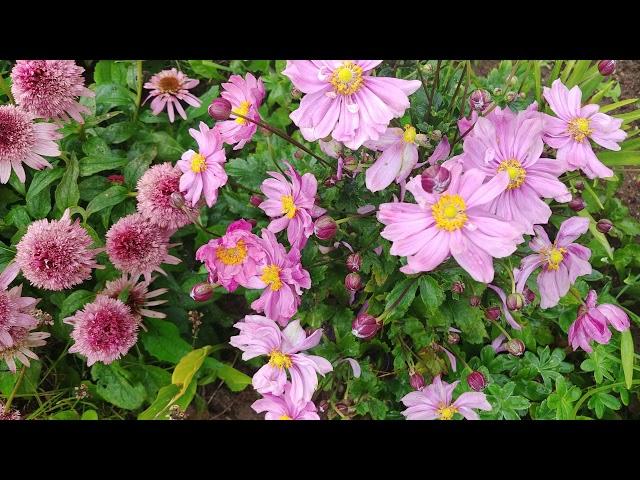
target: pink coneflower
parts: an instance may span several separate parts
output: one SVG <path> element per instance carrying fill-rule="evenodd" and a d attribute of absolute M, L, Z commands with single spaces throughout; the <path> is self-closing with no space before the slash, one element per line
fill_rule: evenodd
<path fill-rule="evenodd" d="M 555 240 L 552 244 L 542 226 L 534 226 L 536 236 L 530 241 L 529 246 L 535 253 L 522 259 L 520 267 L 515 276 L 517 291 L 522 292 L 528 278 L 537 268 L 541 267 L 542 271 L 538 274 L 537 283 L 541 296 L 540 307 L 544 309 L 553 307 L 558 304 L 560 298 L 567 294 L 571 286 L 579 276 L 591 274 L 592 270 L 589 260 L 591 253 L 590 249 L 574 242 L 581 235 L 587 231 L 589 224 L 589 219 L 581 217 L 573 217 L 564 221 L 561 225 Z"/>
<path fill-rule="evenodd" d="M 509 183 L 504 191 L 493 200 L 488 206 L 489 211 L 510 222 L 517 224 L 523 233 L 533 234 L 533 225 L 547 223 L 551 215 L 551 208 L 540 198 L 553 198 L 559 202 L 566 202 L 572 199 L 567 187 L 556 178 L 565 171 L 565 164 L 557 160 L 541 157 L 544 145 L 542 139 L 542 116 L 536 111 L 526 110 L 515 114 L 508 108 L 502 110 L 497 106 L 487 118 L 482 117 L 477 120 L 471 137 L 466 137 L 463 145 L 464 153 L 461 161 L 465 169 L 477 168 L 491 178 L 503 171 L 509 175 Z"/>
<path fill-rule="evenodd" d="M 293 246 L 287 254 L 284 246 L 279 243 L 273 233 L 266 229 L 262 229 L 262 247 L 265 254 L 257 268 L 256 274 L 248 279 L 247 288 L 263 289 L 262 295 L 251 304 L 251 308 L 258 312 L 264 312 L 266 316 L 276 321 L 282 325 L 286 325 L 289 320 L 296 312 L 301 302 L 302 288 L 309 289 L 311 285 L 311 280 L 308 272 L 302 268 L 300 261 L 300 251 Z"/>
<path fill-rule="evenodd" d="M 259 109 L 265 96 L 265 90 L 261 79 L 256 79 L 251 73 L 247 73 L 244 79 L 238 75 L 231 75 L 228 82 L 221 85 L 223 89 L 221 96 L 230 102 L 232 107 L 231 116 L 230 120 L 219 122 L 216 126 L 220 131 L 223 141 L 228 144 L 236 144 L 233 148 L 235 150 L 241 149 L 253 136 L 258 128 L 256 124 L 234 115 L 236 113 L 254 120 L 259 121 L 260 119 Z"/>
<path fill-rule="evenodd" d="M 210 129 L 204 122 L 200 122 L 200 130 L 189 129 L 189 133 L 198 143 L 198 153 L 190 149 L 182 155 L 181 160 L 177 161 L 177 166 L 183 173 L 180 179 L 180 191 L 185 194 L 185 199 L 195 207 L 203 193 L 208 206 L 212 207 L 217 200 L 219 188 L 227 183 L 227 175 L 224 169 L 226 158 L 220 134 L 217 129 Z"/>
<path fill-rule="evenodd" d="M 407 190 L 412 193 L 417 203 L 394 202 L 380 205 L 377 217 L 386 226 L 380 236 L 394 242 L 389 253 L 393 255 L 406 256 L 408 263 L 400 271 L 410 274 L 436 269 L 450 254 L 477 281 L 488 283 L 494 278 L 493 258 L 502 258 L 514 253 L 517 244 L 523 241 L 520 233 L 508 223 L 485 211 L 483 207 L 504 191 L 510 180 L 507 172 L 501 172 L 488 182 L 483 184 L 485 175 L 477 169 L 471 169 L 461 175 L 461 165 L 453 165 L 450 186 L 441 194 L 429 194 L 422 188 L 420 175 L 415 177 L 407 184 Z"/>
<path fill-rule="evenodd" d="M 186 204 L 179 207 L 174 205 L 171 194 L 181 195 L 179 185 L 182 172 L 170 163 L 166 162 L 152 166 L 142 175 L 137 184 L 138 193 L 137 198 L 137 210 L 152 223 L 162 228 L 177 229 L 190 223 L 199 215 L 199 209 Z"/>
<path fill-rule="evenodd" d="M 286 228 L 289 242 L 291 246 L 301 250 L 306 244 L 314 229 L 313 219 L 323 214 L 327 211 L 315 205 L 315 198 L 317 191 L 317 181 L 313 173 L 307 173 L 302 176 L 287 162 L 288 169 L 287 173 L 291 181 L 287 180 L 282 174 L 275 172 L 268 172 L 271 177 L 263 181 L 260 189 L 267 197 L 259 206 L 272 220 L 267 228 L 272 232 L 277 233 Z"/>
<path fill-rule="evenodd" d="M 20 270 L 17 263 L 11 262 L 0 275 L 0 348 L 11 347 L 14 341 L 14 337 L 11 333 L 12 329 L 17 328 L 27 328 L 35 326 L 39 323 L 33 315 L 34 306 L 37 304 L 38 300 L 31 297 L 21 297 L 22 285 L 17 286 L 9 289 L 9 285 L 17 276 Z"/>
<path fill-rule="evenodd" d="M 441 380 L 440 375 L 434 378 L 433 383 L 418 391 L 414 391 L 404 396 L 401 400 L 408 408 L 401 413 L 409 420 L 452 420 L 455 414 L 459 414 L 467 420 L 478 420 L 479 416 L 473 409 L 488 411 L 493 409 L 487 400 L 485 394 L 480 392 L 468 392 L 461 394 L 453 403 L 452 398 L 453 391 L 460 381 L 456 381 L 450 384 Z"/>
<path fill-rule="evenodd" d="M 300 107 L 289 116 L 300 129 L 304 138 L 310 142 L 330 136 L 354 151 L 366 141 L 378 139 L 386 130 L 391 119 L 402 116 L 410 105 L 408 97 L 421 86 L 421 82 L 416 80 L 409 81 L 395 78 L 372 76 L 373 69 L 382 62 L 377 60 L 355 60 L 351 61 L 323 60 L 288 60 L 286 68 L 282 73 L 290 78 L 295 87 L 306 94 L 300 102 Z"/>
<path fill-rule="evenodd" d="M 12 105 L 0 106 L 0 183 L 6 184 L 10 177 L 12 169 L 16 172 L 16 176 L 24 184 L 26 177 L 22 162 L 34 169 L 39 170 L 52 165 L 40 155 L 59 156 L 60 152 L 56 141 L 63 136 L 57 131 L 58 127 L 51 123 L 34 123 L 32 115 Z"/>
<path fill-rule="evenodd" d="M 17 251 L 16 260 L 24 276 L 33 285 L 39 288 L 56 291 L 67 289 L 79 284 L 90 278 L 92 269 L 104 267 L 97 264 L 95 257 L 104 248 L 90 249 L 93 241 L 84 228 L 80 226 L 79 219 L 72 223 L 70 209 L 66 209 L 60 220 L 39 220 L 32 223 L 16 247 Z"/>
<path fill-rule="evenodd" d="M 136 277 L 143 274 L 145 279 L 150 282 L 152 272 L 157 271 L 161 273 L 165 273 L 160 266 L 163 263 L 175 265 L 180 263 L 180 259 L 168 254 L 168 249 L 174 245 L 169 243 L 167 233 L 147 220 L 140 213 L 135 213 L 122 218 L 112 226 L 106 234 L 106 251 L 110 260 L 118 270 Z"/>
<path fill-rule="evenodd" d="M 5 411 L 5 404 L 0 400 L 0 421 L 15 421 L 22 420 L 22 417 L 20 411 L 16 409 L 10 409 L 9 411 Z"/>
<path fill-rule="evenodd" d="M 164 288 L 149 291 L 149 285 L 155 278 L 138 282 L 134 278 L 124 275 L 122 277 L 112 281 L 108 281 L 100 294 L 117 300 L 126 290 L 127 294 L 126 300 L 119 299 L 129 307 L 133 315 L 138 317 L 139 321 L 142 321 L 142 317 L 155 318 L 166 318 L 166 314 L 152 310 L 148 307 L 153 307 L 167 303 L 167 300 L 151 300 L 169 291 L 168 289 Z"/>
<path fill-rule="evenodd" d="M 585 352 L 593 352 L 590 343 L 594 339 L 597 343 L 604 344 L 608 344 L 611 338 L 611 333 L 607 325 L 613 326 L 618 331 L 622 332 L 630 328 L 630 324 L 628 316 L 620 307 L 610 304 L 597 304 L 597 293 L 592 289 L 588 294 L 584 304 L 579 307 L 577 319 L 573 322 L 569 328 L 568 336 L 569 342 L 575 352 L 580 346 Z"/>
<path fill-rule="evenodd" d="M 45 346 L 46 342 L 45 339 L 51 335 L 45 332 L 34 332 L 33 330 L 38 327 L 37 322 L 27 327 L 19 326 L 11 326 L 7 333 L 12 337 L 12 342 L 10 346 L 0 345 L 0 360 L 4 360 L 11 372 L 16 373 L 17 369 L 16 364 L 16 360 L 26 367 L 30 366 L 29 358 L 36 360 L 39 358 L 31 349 L 35 347 Z"/>
<path fill-rule="evenodd" d="M 287 370 L 291 378 L 291 397 L 295 402 L 309 401 L 318 384 L 317 373 L 323 375 L 332 370 L 331 363 L 322 357 L 307 354 L 302 352 L 316 346 L 321 341 L 322 330 L 318 329 L 308 336 L 298 320 L 292 322 L 282 331 L 272 319 L 257 315 L 247 315 L 242 322 L 237 322 L 234 327 L 240 329 L 240 334 L 231 338 L 229 343 L 243 351 L 242 359 L 246 361 L 261 355 L 269 355 L 269 362 L 258 370 L 253 377 L 253 386 L 259 393 L 279 396 L 283 394 L 287 380 Z"/>
<path fill-rule="evenodd" d="M 39 117 L 68 121 L 70 116 L 79 123 L 83 123 L 82 113 L 91 115 L 91 110 L 77 101 L 79 96 L 92 97 L 96 94 L 84 86 L 83 69 L 72 60 L 18 60 L 12 70 L 12 92 L 18 105 L 27 111 Z"/>
<path fill-rule="evenodd" d="M 550 107 L 557 117 L 544 114 L 544 141 L 550 146 L 557 149 L 557 160 L 565 162 L 568 170 L 581 169 L 589 178 L 606 177 L 613 177 L 613 171 L 600 162 L 596 156 L 589 141 L 591 139 L 600 146 L 615 151 L 620 150 L 619 143 L 625 139 L 627 135 L 620 127 L 624 120 L 611 117 L 603 113 L 598 113 L 599 106 L 595 104 L 581 106 L 581 100 L 582 92 L 577 85 L 570 90 L 558 79 L 553 82 L 551 89 L 544 87 L 543 94 Z"/>
<path fill-rule="evenodd" d="M 131 312 L 130 308 L 120 301 L 104 296 L 98 296 L 94 302 L 87 305 L 74 315 L 63 320 L 64 322 L 73 326 L 71 337 L 76 343 L 69 349 L 69 353 L 78 353 L 86 357 L 88 366 L 98 362 L 109 364 L 127 353 L 137 340 L 138 320 Z"/>
<path fill-rule="evenodd" d="M 218 283 L 230 292 L 234 291 L 240 285 L 245 287 L 249 285 L 249 279 L 258 273 L 258 265 L 264 257 L 261 240 L 251 232 L 252 228 L 251 224 L 243 219 L 234 222 L 229 225 L 224 236 L 218 239 L 213 239 L 198 249 L 196 253 L 196 259 L 204 262 L 209 273 L 209 282 Z"/>
<path fill-rule="evenodd" d="M 256 401 L 250 407 L 258 413 L 266 412 L 265 420 L 319 420 L 320 418 L 317 413 L 317 409 L 314 403 L 309 400 L 296 401 L 292 395 L 292 387 L 291 383 L 287 383 L 284 388 L 284 393 L 281 397 L 270 394 L 264 394 L 263 398 Z"/>
<path fill-rule="evenodd" d="M 174 106 L 181 118 L 187 121 L 187 116 L 179 100 L 181 100 L 194 107 L 198 107 L 202 104 L 199 99 L 188 91 L 199 84 L 199 80 L 189 78 L 183 73 L 173 68 L 169 70 L 164 70 L 152 76 L 149 82 L 144 83 L 144 88 L 151 90 L 144 103 L 153 97 L 153 99 L 150 105 L 154 115 L 158 115 L 166 106 L 170 122 L 173 123 L 175 117 L 174 112 Z"/>

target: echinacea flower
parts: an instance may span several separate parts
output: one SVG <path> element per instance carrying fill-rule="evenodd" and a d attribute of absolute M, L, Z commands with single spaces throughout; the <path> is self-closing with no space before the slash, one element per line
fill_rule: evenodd
<path fill-rule="evenodd" d="M 485 211 L 483 207 L 504 191 L 510 180 L 507 172 L 500 172 L 488 182 L 483 184 L 486 175 L 477 169 L 470 169 L 462 175 L 460 165 L 453 165 L 451 173 L 451 181 L 447 190 L 440 194 L 429 194 L 421 187 L 421 176 L 416 176 L 407 184 L 407 188 L 413 195 L 417 203 L 394 202 L 380 205 L 377 216 L 379 221 L 386 225 L 380 236 L 394 242 L 390 250 L 391 255 L 406 256 L 408 263 L 400 269 L 403 273 L 411 274 L 435 269 L 450 255 L 477 281 L 488 283 L 494 278 L 493 258 L 509 257 L 516 249 L 516 245 L 523 241 L 520 233 L 508 223 Z"/>
<path fill-rule="evenodd" d="M 0 400 L 0 421 L 17 421 L 22 419 L 20 411 L 16 409 L 9 409 L 9 411 L 6 411 L 5 404 Z"/>
<path fill-rule="evenodd" d="M 24 276 L 34 286 L 43 289 L 57 291 L 67 289 L 79 284 L 90 278 L 92 269 L 104 267 L 97 264 L 95 257 L 104 248 L 90 249 L 93 241 L 86 231 L 79 223 L 79 218 L 74 223 L 71 219 L 70 210 L 66 209 L 60 220 L 50 220 L 44 219 L 36 221 L 30 224 L 25 234 L 16 247 L 17 253 L 15 258 Z"/>
<path fill-rule="evenodd" d="M 611 338 L 611 333 L 608 327 L 610 325 L 621 333 L 630 328 L 630 324 L 628 316 L 620 307 L 610 304 L 597 304 L 597 294 L 594 290 L 590 290 L 585 300 L 585 303 L 579 307 L 577 319 L 573 322 L 569 328 L 568 335 L 569 342 L 575 352 L 579 347 L 588 352 L 593 351 L 589 343 L 593 340 L 601 344 L 608 344 Z"/>
<path fill-rule="evenodd" d="M 69 353 L 78 353 L 86 357 L 88 367 L 98 361 L 108 365 L 127 353 L 137 340 L 139 322 L 137 318 L 133 315 L 129 307 L 119 300 L 98 295 L 93 303 L 85 305 L 83 309 L 78 311 L 73 316 L 63 319 L 64 323 L 72 325 L 71 337 L 76 343 L 69 349 Z"/>
<path fill-rule="evenodd" d="M 194 107 L 198 107 L 202 104 L 199 99 L 188 91 L 199 84 L 199 80 L 189 78 L 182 72 L 173 68 L 169 70 L 164 70 L 152 76 L 149 82 L 144 83 L 144 88 L 151 91 L 144 102 L 152 98 L 151 107 L 153 114 L 157 116 L 166 107 L 170 123 L 173 123 L 175 116 L 174 111 L 174 107 L 183 120 L 187 120 L 187 116 L 180 102 L 181 100 Z"/>
<path fill-rule="evenodd" d="M 249 285 L 249 278 L 256 275 L 258 271 L 258 265 L 265 254 L 262 249 L 262 242 L 255 234 L 251 233 L 252 227 L 250 223 L 243 219 L 234 222 L 229 225 L 224 236 L 220 238 L 211 240 L 196 251 L 196 260 L 204 262 L 209 274 L 209 282 L 218 283 L 230 292 L 234 291 L 240 285 L 245 287 Z"/>
<path fill-rule="evenodd" d="M 181 195 L 179 186 L 182 172 L 168 162 L 154 165 L 146 171 L 138 181 L 137 186 L 138 193 L 137 198 L 137 210 L 152 223 L 164 229 L 177 229 L 193 222 L 199 213 L 199 209 L 185 204 L 180 207 L 176 206 L 172 200 L 172 195 Z"/>
<path fill-rule="evenodd" d="M 287 173 L 291 181 L 287 180 L 284 175 L 277 172 L 268 172 L 271 177 L 263 181 L 260 189 L 267 197 L 259 206 L 272 220 L 268 227 L 269 231 L 277 233 L 286 228 L 289 242 L 291 246 L 301 250 L 306 244 L 314 229 L 313 219 L 325 213 L 325 210 L 315 206 L 315 198 L 317 191 L 317 181 L 313 173 L 306 173 L 301 176 L 291 165 L 287 163 L 288 168 Z"/>
<path fill-rule="evenodd" d="M 250 72 L 243 78 L 239 75 L 231 75 L 228 82 L 222 84 L 222 90 L 221 96 L 232 104 L 231 116 L 229 120 L 220 122 L 215 126 L 220 131 L 223 141 L 228 144 L 235 144 L 233 150 L 241 149 L 253 136 L 257 129 L 257 124 L 235 115 L 239 114 L 260 122 L 260 115 L 258 111 L 265 97 L 265 89 L 261 79 L 256 79 Z"/>
<path fill-rule="evenodd" d="M 544 309 L 554 307 L 569 290 L 579 276 L 591 274 L 592 270 L 589 260 L 592 251 L 588 248 L 573 242 L 588 229 L 589 219 L 581 217 L 571 217 L 562 223 L 553 244 L 542 226 L 534 226 L 536 236 L 530 241 L 529 246 L 535 253 L 522 259 L 520 267 L 515 276 L 517 291 L 522 291 L 528 278 L 537 268 L 542 268 L 537 278 L 537 283 L 541 296 L 540 307 Z"/>
<path fill-rule="evenodd" d="M 401 399 L 407 409 L 401 412 L 408 420 L 452 420 L 455 414 L 459 414 L 467 420 L 478 420 L 479 416 L 473 409 L 488 411 L 492 409 L 483 392 L 466 392 L 460 395 L 456 400 L 452 402 L 452 394 L 459 381 L 454 382 L 450 384 L 441 380 L 440 375 L 437 375 L 431 384 L 417 391 L 410 392 Z"/>
<path fill-rule="evenodd" d="M 318 384 L 317 374 L 323 375 L 333 370 L 331 363 L 322 357 L 301 353 L 319 344 L 323 331 L 319 329 L 308 336 L 298 320 L 291 322 L 282 331 L 273 319 L 258 315 L 247 315 L 243 321 L 237 323 L 233 326 L 240 330 L 240 334 L 231 338 L 229 344 L 243 351 L 242 359 L 246 361 L 261 355 L 269 355 L 269 362 L 258 370 L 253 377 L 253 386 L 259 393 L 280 396 L 284 393 L 287 382 L 287 371 L 291 378 L 291 386 L 290 397 L 295 402 L 309 401 Z"/>
<path fill-rule="evenodd" d="M 623 120 L 598 112 L 599 106 L 595 104 L 581 105 L 582 92 L 577 84 L 570 90 L 558 79 L 552 83 L 552 88 L 544 87 L 543 94 L 550 107 L 557 117 L 544 114 L 544 141 L 553 148 L 557 149 L 556 157 L 560 161 L 566 163 L 568 170 L 581 169 L 589 178 L 606 177 L 613 177 L 613 171 L 600 162 L 593 151 L 590 139 L 602 147 L 616 151 L 620 150 L 619 143 L 625 139 L 627 135 L 620 127 Z"/>
<path fill-rule="evenodd" d="M 149 308 L 164 304 L 168 301 L 166 300 L 152 300 L 158 297 L 169 291 L 167 288 L 160 288 L 149 292 L 149 285 L 155 278 L 138 282 L 136 279 L 125 274 L 116 280 L 108 281 L 103 290 L 98 294 L 115 299 L 119 299 L 129 307 L 133 315 L 142 321 L 142 317 L 155 318 L 166 318 L 166 314 L 151 309 Z M 126 299 L 118 298 L 126 292 Z"/>
<path fill-rule="evenodd" d="M 26 367 L 30 366 L 29 358 L 37 360 L 38 356 L 31 349 L 46 345 L 45 339 L 51 336 L 46 332 L 33 332 L 38 326 L 37 322 L 28 326 L 13 326 L 9 328 L 8 335 L 11 336 L 12 341 L 10 346 L 0 344 L 0 360 L 4 360 L 11 372 L 15 374 L 17 370 L 16 360 Z"/>
<path fill-rule="evenodd" d="M 542 117 L 537 111 L 525 110 L 516 114 L 508 108 L 502 110 L 497 106 L 487 118 L 480 117 L 475 124 L 473 136 L 464 138 L 464 154 L 461 161 L 465 169 L 477 168 L 491 178 L 504 170 L 509 176 L 509 183 L 506 189 L 488 205 L 488 210 L 505 220 L 517 224 L 523 233 L 533 234 L 533 225 L 547 223 L 551 215 L 551 208 L 540 198 L 552 198 L 563 203 L 572 199 L 567 187 L 556 178 L 565 171 L 565 164 L 557 160 L 540 157 L 543 151 L 542 130 Z"/>
<path fill-rule="evenodd" d="M 24 183 L 26 179 L 23 163 L 36 170 L 40 170 L 46 167 L 51 168 L 51 164 L 40 155 L 57 157 L 61 154 L 56 141 L 62 137 L 57 126 L 51 123 L 33 122 L 33 115 L 11 105 L 2 105 L 0 109 L 0 183 L 7 184 L 13 168 L 19 180 Z"/>
<path fill-rule="evenodd" d="M 299 128 L 304 138 L 310 142 L 330 136 L 354 151 L 369 140 L 378 140 L 386 130 L 389 123 L 393 118 L 401 117 L 410 105 L 408 95 L 413 94 L 422 84 L 417 80 L 407 80 L 372 75 L 373 69 L 380 64 L 381 60 L 290 60 L 282 73 L 292 81 L 293 85 L 305 94 L 298 109 L 291 113 L 290 117 Z"/>
<path fill-rule="evenodd" d="M 16 286 L 10 289 L 9 288 L 10 283 L 16 278 L 20 270 L 17 263 L 11 262 L 0 274 L 0 349 L 13 346 L 14 337 L 11 333 L 12 329 L 19 328 L 27 329 L 38 324 L 37 320 L 33 315 L 34 307 L 39 300 L 31 297 L 22 297 L 22 285 Z"/>
<path fill-rule="evenodd" d="M 191 150 L 186 151 L 177 163 L 177 167 L 184 173 L 180 178 L 180 191 L 185 194 L 185 199 L 195 207 L 203 194 L 208 206 L 212 207 L 217 200 L 219 188 L 226 184 L 228 178 L 224 168 L 226 158 L 220 134 L 217 129 L 210 129 L 204 122 L 200 122 L 200 130 L 189 129 L 189 133 L 198 142 L 198 153 Z"/>
<path fill-rule="evenodd" d="M 266 412 L 265 416 L 265 420 L 319 420 L 320 418 L 317 413 L 317 409 L 314 403 L 309 400 L 296 401 L 292 395 L 292 387 L 291 383 L 287 383 L 284 388 L 284 394 L 281 396 L 276 396 L 272 394 L 264 394 L 262 398 L 254 402 L 250 407 L 258 413 Z"/>
<path fill-rule="evenodd" d="M 249 278 L 246 287 L 254 289 L 263 289 L 261 296 L 251 304 L 251 308 L 257 312 L 263 312 L 267 317 L 276 321 L 282 325 L 286 325 L 289 320 L 296 312 L 301 302 L 302 288 L 307 289 L 311 288 L 311 281 L 309 273 L 303 269 L 300 261 L 301 257 L 300 251 L 293 246 L 287 253 L 285 247 L 278 242 L 274 234 L 267 229 L 263 229 L 261 245 L 265 255 L 260 261 L 255 275 Z"/>
<path fill-rule="evenodd" d="M 149 282 L 153 271 L 165 273 L 160 266 L 163 263 L 177 265 L 181 260 L 169 254 L 168 249 L 174 245 L 169 243 L 167 233 L 146 219 L 138 212 L 119 219 L 106 233 L 106 251 L 110 260 L 117 269 L 135 277 L 143 275 Z"/>
<path fill-rule="evenodd" d="M 18 60 L 11 71 L 12 85 L 12 92 L 18 105 L 35 116 L 50 119 L 68 121 L 70 116 L 79 123 L 85 122 L 81 114 L 91 114 L 91 110 L 77 101 L 77 97 L 94 97 L 95 93 L 84 86 L 83 69 L 72 60 Z"/>

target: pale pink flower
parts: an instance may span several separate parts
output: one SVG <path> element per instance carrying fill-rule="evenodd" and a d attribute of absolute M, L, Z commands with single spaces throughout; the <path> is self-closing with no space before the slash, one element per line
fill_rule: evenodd
<path fill-rule="evenodd" d="M 434 378 L 433 383 L 417 391 L 410 392 L 401 399 L 407 409 L 401 412 L 408 420 L 452 420 L 455 414 L 459 414 L 468 420 L 478 420 L 479 416 L 473 409 L 488 411 L 493 409 L 487 400 L 485 394 L 480 392 L 466 392 L 460 395 L 456 400 L 452 402 L 452 394 L 459 381 L 449 384 L 441 380 L 440 375 Z"/>
<path fill-rule="evenodd" d="M 34 307 L 39 300 L 31 297 L 22 297 L 22 285 L 16 286 L 10 289 L 9 288 L 10 283 L 14 281 L 18 274 L 20 269 L 17 263 L 11 261 L 0 274 L 0 349 L 13 346 L 14 337 L 11 333 L 14 328 L 29 328 L 37 325 L 38 321 L 34 318 L 33 313 Z"/>
<path fill-rule="evenodd" d="M 410 105 L 408 97 L 421 86 L 421 81 L 374 76 L 373 69 L 380 64 L 381 60 L 290 60 L 282 73 L 291 79 L 293 85 L 305 94 L 298 109 L 291 113 L 290 117 L 299 128 L 304 138 L 310 142 L 330 136 L 354 151 L 369 140 L 377 140 L 386 130 L 389 123 L 393 118 L 401 117 Z"/>
<path fill-rule="evenodd" d="M 313 402 L 309 400 L 296 401 L 292 395 L 292 385 L 288 381 L 284 388 L 284 394 L 281 396 L 276 396 L 268 393 L 263 395 L 263 398 L 256 401 L 251 405 L 252 409 L 258 413 L 266 412 L 265 420 L 319 420 L 320 418 L 316 412 L 317 408 Z"/>
<path fill-rule="evenodd" d="M 220 122 L 216 125 L 220 132 L 224 142 L 228 144 L 235 144 L 234 150 L 241 149 L 253 136 L 257 129 L 257 125 L 235 115 L 236 113 L 260 122 L 260 115 L 258 111 L 265 97 L 265 89 L 261 79 L 256 79 L 251 73 L 247 73 L 244 79 L 238 75 L 231 75 L 228 82 L 221 85 L 223 90 L 221 96 L 232 104 L 231 119 Z"/>
<path fill-rule="evenodd" d="M 138 282 L 136 279 L 126 274 L 116 280 L 108 281 L 99 295 L 101 295 L 115 299 L 119 299 L 129 307 L 133 315 L 137 317 L 140 322 L 142 322 L 142 317 L 155 318 L 166 318 L 166 314 L 151 309 L 149 308 L 164 304 L 168 301 L 166 300 L 156 300 L 157 297 L 168 292 L 168 288 L 160 288 L 149 292 L 149 285 L 155 278 Z M 126 292 L 126 300 L 118 298 Z"/>
<path fill-rule="evenodd" d="M 280 396 L 284 393 L 287 382 L 287 371 L 291 378 L 291 399 L 296 402 L 309 401 L 318 384 L 317 374 L 323 375 L 333 370 L 331 363 L 322 357 L 301 353 L 318 345 L 322 336 L 322 330 L 318 329 L 308 336 L 298 320 L 292 322 L 283 330 L 272 320 L 266 317 L 258 315 L 247 315 L 242 322 L 238 322 L 233 326 L 241 331 L 239 335 L 231 337 L 230 344 L 243 351 L 242 359 L 246 361 L 261 355 L 269 355 L 269 362 L 258 370 L 253 378 L 253 386 L 259 393 Z"/>
<path fill-rule="evenodd" d="M 154 115 L 158 115 L 166 106 L 170 122 L 173 123 L 175 117 L 174 112 L 174 108 L 183 119 L 187 121 L 187 116 L 180 102 L 181 100 L 194 107 L 198 107 L 202 104 L 199 99 L 188 91 L 199 84 L 199 80 L 189 78 L 182 72 L 173 68 L 169 70 L 164 70 L 152 76 L 149 82 L 144 83 L 144 88 L 151 90 L 144 103 L 153 97 L 153 99 L 150 105 Z"/>

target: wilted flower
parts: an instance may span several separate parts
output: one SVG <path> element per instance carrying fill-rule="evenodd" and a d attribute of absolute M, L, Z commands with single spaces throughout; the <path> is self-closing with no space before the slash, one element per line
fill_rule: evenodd
<path fill-rule="evenodd" d="M 199 84 L 199 80 L 189 78 L 182 72 L 173 68 L 169 70 L 164 70 L 152 76 L 149 82 L 144 83 L 144 89 L 151 90 L 144 103 L 153 97 L 153 99 L 150 105 L 154 115 L 158 115 L 166 107 L 168 114 L 169 120 L 172 124 L 175 118 L 174 107 L 183 120 L 187 120 L 187 116 L 180 102 L 181 100 L 194 107 L 198 107 L 202 104 L 199 99 L 188 91 Z"/>
<path fill-rule="evenodd" d="M 19 360 L 21 364 L 29 368 L 30 364 L 29 358 L 37 360 L 38 356 L 31 350 L 35 347 L 45 346 L 46 342 L 45 339 L 51 335 L 45 332 L 38 332 L 32 331 L 38 327 L 36 323 L 27 327 L 17 326 L 10 327 L 6 333 L 11 337 L 11 345 L 9 346 L 0 344 L 0 360 L 4 360 L 11 372 L 16 373 L 16 360 Z"/>

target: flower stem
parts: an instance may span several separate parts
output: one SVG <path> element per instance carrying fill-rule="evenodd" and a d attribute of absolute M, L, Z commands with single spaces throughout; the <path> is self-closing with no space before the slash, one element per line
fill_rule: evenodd
<path fill-rule="evenodd" d="M 626 382 L 617 383 L 606 385 L 588 390 L 579 400 L 574 408 L 572 415 L 572 419 L 576 419 L 575 418 L 578 412 L 583 403 L 590 397 L 595 394 L 604 391 L 606 391 L 618 386 L 624 386 Z M 640 380 L 636 380 L 632 382 L 632 385 L 640 385 Z"/>
<path fill-rule="evenodd" d="M 142 60 L 136 60 L 137 84 L 136 108 L 134 113 L 133 120 L 135 122 L 137 121 L 141 102 L 143 83 L 143 79 Z"/>
<path fill-rule="evenodd" d="M 19 376 L 5 404 L 4 411 L 5 415 L 9 413 L 11 405 L 16 393 L 22 382 L 27 367 L 23 365 L 20 371 Z"/>
<path fill-rule="evenodd" d="M 435 91 L 439 83 L 440 70 L 442 61 L 438 59 L 435 73 L 431 91 L 428 100 L 425 122 L 428 123 L 430 119 L 432 103 Z"/>
<path fill-rule="evenodd" d="M 581 295 L 578 290 L 574 287 L 572 286 L 570 289 L 570 291 L 575 298 L 578 299 L 581 304 L 584 304 L 584 302 Z"/>
<path fill-rule="evenodd" d="M 512 339 L 512 338 L 506 330 L 496 320 L 491 320 L 494 324 L 501 332 L 501 333 L 505 335 L 505 336 L 510 342 Z"/>

